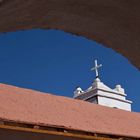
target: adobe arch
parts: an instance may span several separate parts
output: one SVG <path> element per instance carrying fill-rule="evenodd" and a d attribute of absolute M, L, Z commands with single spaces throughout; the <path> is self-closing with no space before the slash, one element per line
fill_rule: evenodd
<path fill-rule="evenodd" d="M 138 68 L 140 68 L 140 24 L 140 15 L 139 17 L 140 9 L 140 1 L 138 0 L 79 0 L 0 0 L 0 33 L 7 32 L 21 30 L 36 28 L 51 29 L 58 29 L 77 35 L 83 36 L 96 41 L 105 45 L 106 46 L 111 48 L 120 53 L 126 57 Z"/>

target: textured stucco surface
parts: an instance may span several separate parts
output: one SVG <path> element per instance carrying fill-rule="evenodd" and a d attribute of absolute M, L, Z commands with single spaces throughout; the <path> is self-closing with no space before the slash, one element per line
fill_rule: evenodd
<path fill-rule="evenodd" d="M 50 94 L 38 92 L 33 90 L 25 89 L 7 85 L 0 84 L 0 120 L 5 120 L 17 122 L 21 122 L 29 124 L 34 124 L 46 126 L 53 126 L 62 128 L 66 129 L 79 130 L 89 132 L 105 134 L 109 134 L 121 136 L 134 137 L 140 138 L 140 113 L 131 112 L 118 109 L 111 108 L 98 105 L 79 100 L 69 98 L 60 96 L 55 96 Z"/>
<path fill-rule="evenodd" d="M 58 29 L 78 35 L 84 36 L 88 38 L 96 41 L 103 44 L 107 47 L 109 47 L 120 53 L 126 57 L 138 68 L 140 68 L 140 24 L 140 0 L 81 0 L 1 0 L 0 5 L 0 32 L 5 32 L 14 31 L 33 28 Z"/>

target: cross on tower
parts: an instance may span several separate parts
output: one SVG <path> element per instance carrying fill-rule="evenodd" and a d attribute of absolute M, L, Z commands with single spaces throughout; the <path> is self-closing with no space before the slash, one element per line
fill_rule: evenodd
<path fill-rule="evenodd" d="M 96 74 L 96 78 L 100 77 L 99 76 L 98 70 L 101 66 L 102 68 L 102 64 L 98 65 L 97 62 L 97 60 L 95 60 L 95 67 L 91 68 L 91 71 L 94 71 L 95 69 Z"/>

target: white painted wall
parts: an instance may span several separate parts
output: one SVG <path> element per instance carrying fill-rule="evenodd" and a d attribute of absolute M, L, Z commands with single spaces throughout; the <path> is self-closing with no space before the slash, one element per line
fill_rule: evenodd
<path fill-rule="evenodd" d="M 126 100 L 124 95 L 113 93 L 105 91 L 98 90 L 97 93 L 97 94 L 104 95 L 109 97 L 118 98 L 116 99 Z"/>
<path fill-rule="evenodd" d="M 129 103 L 114 99 L 104 97 L 98 96 L 98 104 L 110 107 L 115 107 L 119 109 L 128 110 L 126 111 L 131 111 L 131 104 Z"/>

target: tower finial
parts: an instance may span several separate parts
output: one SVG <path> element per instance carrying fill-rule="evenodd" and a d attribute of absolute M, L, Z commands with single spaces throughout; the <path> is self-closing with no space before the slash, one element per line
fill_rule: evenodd
<path fill-rule="evenodd" d="M 95 69 L 96 77 L 97 78 L 99 77 L 99 73 L 98 70 L 101 66 L 102 68 L 102 64 L 99 64 L 99 66 L 96 59 L 95 62 L 95 67 L 91 68 L 91 71 L 94 71 Z"/>

